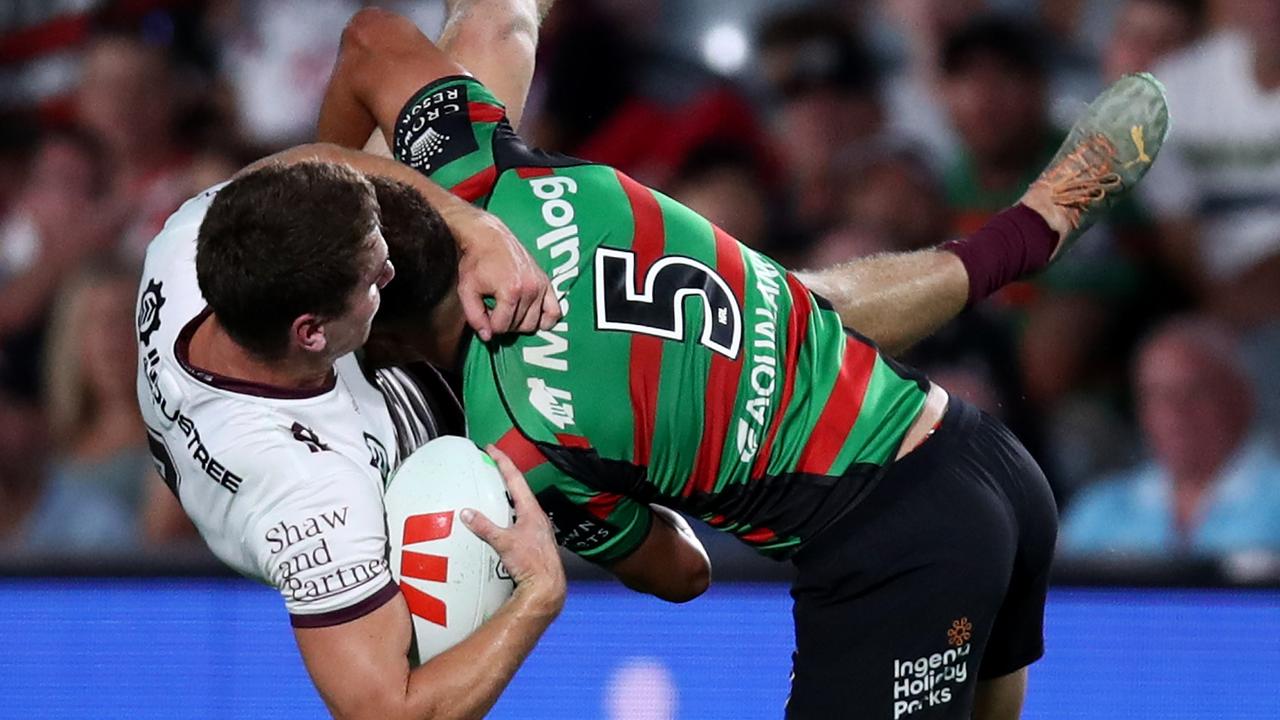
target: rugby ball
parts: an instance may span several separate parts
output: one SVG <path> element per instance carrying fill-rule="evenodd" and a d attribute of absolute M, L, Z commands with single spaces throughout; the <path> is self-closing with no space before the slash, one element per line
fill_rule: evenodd
<path fill-rule="evenodd" d="M 495 551 L 465 526 L 457 515 L 464 508 L 475 508 L 499 526 L 508 527 L 513 520 L 511 503 L 503 480 L 493 460 L 468 439 L 446 435 L 429 442 L 411 454 L 391 476 L 385 495 L 391 571 L 405 598 L 412 617 L 414 639 L 409 657 L 416 666 L 458 643 L 489 618 L 514 592 L 514 584 Z"/>

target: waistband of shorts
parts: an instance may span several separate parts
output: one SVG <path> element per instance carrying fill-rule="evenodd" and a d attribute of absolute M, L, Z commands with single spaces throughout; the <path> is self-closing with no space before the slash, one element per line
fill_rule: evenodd
<path fill-rule="evenodd" d="M 891 464 L 888 469 L 906 466 L 927 458 L 935 453 L 946 450 L 961 442 L 982 423 L 982 412 L 975 406 L 955 396 L 950 396 L 944 413 L 935 430 L 913 450 Z"/>
<path fill-rule="evenodd" d="M 982 412 L 975 406 L 954 396 L 950 396 L 946 410 L 935 431 L 907 455 L 886 465 L 875 481 L 875 486 L 862 496 L 862 500 L 830 525 L 804 543 L 791 558 L 798 566 L 810 562 L 816 557 L 820 557 L 827 548 L 840 545 L 848 534 L 844 530 L 852 523 L 858 522 L 856 508 L 875 493 L 889 491 L 888 485 L 910 477 L 913 465 L 938 461 L 936 456 L 949 454 L 953 448 L 965 441 L 982 422 Z M 895 474 L 903 477 L 888 478 Z"/>

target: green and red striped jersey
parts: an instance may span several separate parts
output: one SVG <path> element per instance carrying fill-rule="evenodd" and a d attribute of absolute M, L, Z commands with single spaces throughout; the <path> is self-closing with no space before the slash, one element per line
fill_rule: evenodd
<path fill-rule="evenodd" d="M 565 317 L 550 331 L 471 342 L 465 357 L 463 399 L 470 435 L 479 444 L 496 443 L 517 461 L 567 547 L 590 559 L 608 563 L 626 556 L 643 542 L 651 521 L 650 502 L 687 512 L 773 556 L 784 557 L 851 509 L 878 479 L 924 404 L 926 382 L 883 357 L 870 342 L 843 328 L 836 312 L 771 259 L 740 244 L 693 211 L 610 167 L 531 150 L 511 131 L 500 103 L 475 79 L 451 76 L 428 85 L 407 104 L 396 126 L 395 156 L 502 219 L 550 277 Z"/>

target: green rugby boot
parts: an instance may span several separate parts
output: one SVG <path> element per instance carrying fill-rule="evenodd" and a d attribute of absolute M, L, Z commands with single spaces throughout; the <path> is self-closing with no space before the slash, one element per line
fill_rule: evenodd
<path fill-rule="evenodd" d="M 1158 153 L 1167 134 L 1170 119 L 1163 85 L 1149 73 L 1125 75 L 1100 94 L 1075 123 L 1053 159 L 1024 196 L 1023 202 L 1044 216 L 1051 226 L 1064 235 L 1051 257 L 1056 258 L 1144 177 Z"/>

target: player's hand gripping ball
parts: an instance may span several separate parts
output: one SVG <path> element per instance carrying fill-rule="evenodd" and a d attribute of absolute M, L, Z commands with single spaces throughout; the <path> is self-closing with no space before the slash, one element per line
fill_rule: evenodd
<path fill-rule="evenodd" d="M 514 583 L 501 564 L 496 551 L 466 528 L 457 515 L 463 508 L 474 508 L 502 527 L 509 527 L 513 521 L 511 504 L 503 480 L 492 459 L 465 438 L 448 436 L 435 439 L 415 451 L 391 477 L 385 494 L 391 570 L 405 598 L 412 616 L 414 640 L 409 660 L 419 665 L 462 640 L 498 610 L 514 591 Z"/>

